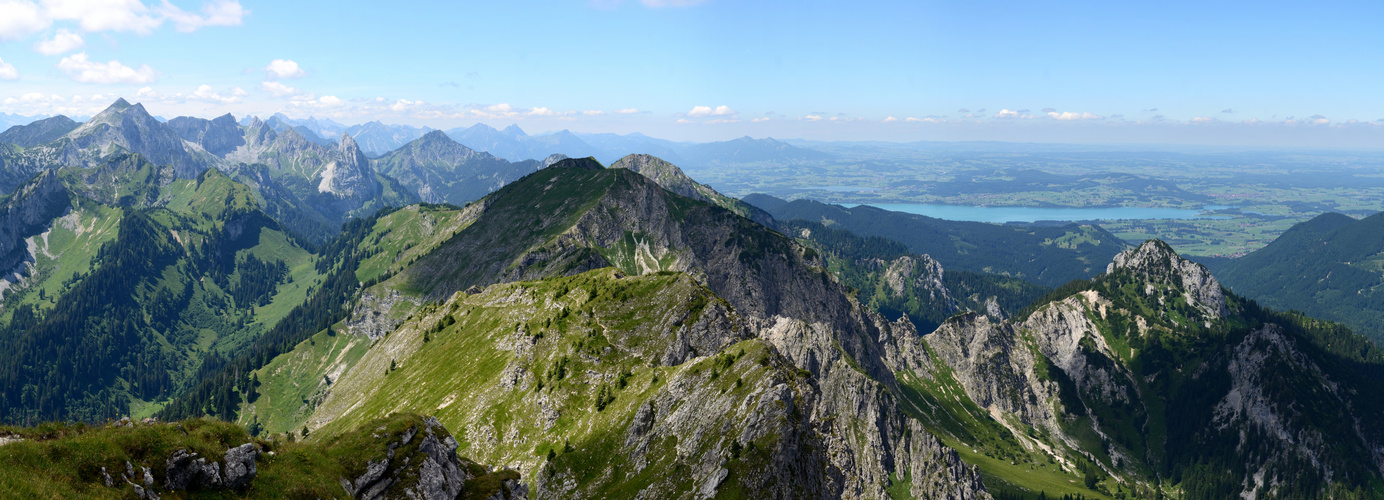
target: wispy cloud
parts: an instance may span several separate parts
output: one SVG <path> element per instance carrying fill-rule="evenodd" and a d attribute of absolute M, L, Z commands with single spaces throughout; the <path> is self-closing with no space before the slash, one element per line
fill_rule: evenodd
<path fill-rule="evenodd" d="M 39 41 L 34 45 L 34 49 L 40 53 L 49 56 L 62 54 L 83 48 L 85 44 L 84 40 L 81 35 L 70 31 L 66 29 L 58 29 L 52 39 Z"/>
<path fill-rule="evenodd" d="M 1221 110 L 1222 115 L 1223 114 L 1233 114 L 1237 112 L 1233 109 L 1231 108 L 1228 108 Z"/>
<path fill-rule="evenodd" d="M 13 65 L 2 60 L 0 60 L 0 80 L 15 80 L 19 78 L 19 74 L 17 70 Z"/>
<path fill-rule="evenodd" d="M 210 26 L 240 26 L 243 22 L 243 18 L 250 13 L 240 5 L 239 0 L 218 0 L 204 4 L 201 9 L 201 15 L 193 14 L 179 8 L 164 0 L 158 10 L 160 14 L 174 23 L 177 31 L 186 33 Z"/>
<path fill-rule="evenodd" d="M 1048 111 L 1046 115 L 1054 119 L 1066 121 L 1083 120 L 1098 120 L 1103 118 L 1101 116 L 1087 112 L 1078 113 L 1076 112 L 1059 112 L 1055 111 Z"/>
<path fill-rule="evenodd" d="M 90 61 L 84 51 L 76 54 L 62 58 L 57 67 L 69 75 L 73 80 L 84 83 L 111 84 L 117 83 L 134 84 L 152 83 L 157 79 L 158 73 L 147 65 L 141 65 L 138 69 L 123 65 L 117 60 L 113 60 L 103 63 Z"/>
<path fill-rule="evenodd" d="M 734 110 L 724 104 L 716 107 L 704 106 L 694 106 L 687 114 L 687 116 L 692 117 L 717 116 L 727 116 L 737 114 Z"/>
<path fill-rule="evenodd" d="M 218 104 L 230 104 L 240 102 L 242 97 L 246 96 L 248 93 L 240 87 L 235 87 L 223 94 L 214 91 L 210 85 L 203 84 L 197 87 L 192 93 L 188 95 L 188 99 Z"/>
<path fill-rule="evenodd" d="M 297 100 L 311 100 L 317 98 L 312 94 L 298 89 L 280 82 L 279 81 L 265 81 L 260 84 L 260 88 L 265 91 L 278 98 L 287 98 Z"/>
<path fill-rule="evenodd" d="M 622 109 L 618 109 L 614 111 L 617 114 L 637 114 L 641 112 L 638 108 L 623 108 Z"/>

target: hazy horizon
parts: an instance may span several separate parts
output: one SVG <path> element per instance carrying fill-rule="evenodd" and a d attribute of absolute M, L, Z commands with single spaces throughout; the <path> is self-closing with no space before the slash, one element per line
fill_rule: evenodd
<path fill-rule="evenodd" d="M 1384 74 L 1381 33 L 1372 26 L 1384 7 L 1367 1 L 1300 5 L 1166 3 L 1132 6 L 1082 2 L 1036 5 L 954 5 L 938 2 L 872 2 L 852 5 L 671 0 L 508 3 L 482 6 L 423 1 L 406 5 L 265 3 L 254 0 L 160 3 L 132 1 L 79 9 L 62 2 L 14 0 L 0 6 L 0 113 L 91 116 L 121 95 L 160 116 L 273 115 L 326 117 L 348 124 L 372 121 L 447 129 L 485 123 L 500 129 L 514 123 L 531 132 L 567 129 L 584 133 L 639 133 L 672 140 L 706 142 L 746 136 L 835 141 L 989 141 L 1070 144 L 1152 144 L 1249 147 L 1378 148 L 1384 135 L 1384 103 L 1365 98 Z M 526 19 L 525 23 L 499 23 L 495 19 Z"/>

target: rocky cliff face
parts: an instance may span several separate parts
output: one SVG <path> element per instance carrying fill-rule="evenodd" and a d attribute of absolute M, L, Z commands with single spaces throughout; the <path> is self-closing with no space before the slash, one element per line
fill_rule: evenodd
<path fill-rule="evenodd" d="M 406 398 L 413 405 L 441 407 L 440 419 L 466 432 L 467 454 L 487 461 L 510 463 L 532 476 L 535 495 L 541 498 L 596 497 L 620 491 L 638 498 L 709 498 L 730 491 L 754 491 L 779 498 L 882 498 L 886 488 L 907 477 L 907 491 L 919 498 L 988 499 L 978 473 L 899 408 L 893 369 L 925 374 L 929 362 L 909 322 L 888 323 L 843 299 L 844 317 L 803 319 L 777 315 L 756 319 L 683 273 L 653 273 L 636 278 L 614 270 L 598 270 L 570 277 L 492 286 L 482 291 L 457 293 L 439 305 L 427 307 L 387 336 L 341 379 L 309 423 L 327 434 Z M 426 383 L 455 370 L 456 362 L 496 367 L 444 384 Z M 866 331 L 837 330 L 835 324 Z M 588 472 L 593 467 L 615 474 Z"/>
<path fill-rule="evenodd" d="M 0 292 L 29 274 L 26 264 L 34 262 L 36 257 L 27 239 L 42 232 L 72 206 L 71 197 L 57 173 L 53 171 L 46 171 L 18 188 L 0 207 L 0 270 L 4 270 Z"/>
<path fill-rule="evenodd" d="M 1200 491 L 1232 491 L 1246 498 L 1276 497 L 1304 491 L 1347 490 L 1384 470 L 1380 430 L 1363 415 L 1373 405 L 1343 389 L 1343 379 L 1367 388 L 1379 383 L 1355 368 L 1328 369 L 1326 358 L 1310 354 L 1319 334 L 1288 316 L 1265 312 L 1226 295 L 1204 268 L 1180 258 L 1164 244 L 1153 241 L 1118 256 L 1105 274 L 1071 296 L 1039 306 L 1028 315 L 999 323 L 974 314 L 954 319 L 923 338 L 970 398 L 1026 446 L 1044 450 L 1067 467 L 1096 468 L 1126 487 L 1141 487 L 1197 467 L 1210 467 L 1216 474 L 1185 479 L 1184 487 Z M 1221 485 L 1208 484 L 1208 477 L 1224 478 Z"/>
<path fill-rule="evenodd" d="M 1107 268 L 1107 274 L 1122 270 L 1136 274 L 1149 284 L 1175 288 L 1181 290 L 1186 301 L 1201 310 L 1211 318 L 1224 318 L 1229 315 L 1223 290 L 1220 284 L 1205 267 L 1199 264 L 1180 258 L 1170 246 L 1158 240 L 1149 240 L 1138 247 L 1118 254 Z"/>
<path fill-rule="evenodd" d="M 231 152 L 246 144 L 246 136 L 230 113 L 211 120 L 189 117 L 178 117 L 168 121 L 167 125 L 171 128 L 183 139 L 200 146 L 206 151 L 218 157 L 224 157 Z"/>
<path fill-rule="evenodd" d="M 319 175 L 321 180 L 318 186 L 319 192 L 330 193 L 342 198 L 367 199 L 378 195 L 381 189 L 368 159 L 360 149 L 352 137 L 344 133 L 337 149 L 336 159 L 327 165 Z"/>

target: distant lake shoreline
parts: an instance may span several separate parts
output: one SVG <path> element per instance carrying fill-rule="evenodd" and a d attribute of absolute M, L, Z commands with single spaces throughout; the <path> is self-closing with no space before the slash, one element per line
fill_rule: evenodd
<path fill-rule="evenodd" d="M 1071 208 L 1063 207 L 979 206 L 905 203 L 882 203 L 850 206 L 870 206 L 886 210 L 927 216 L 946 220 L 996 223 L 1052 221 L 1121 220 L 1147 220 L 1151 219 L 1204 220 L 1230 218 L 1223 215 L 1208 215 L 1204 212 L 1229 208 L 1224 206 L 1207 206 L 1200 209 L 1187 209 L 1140 207 Z"/>

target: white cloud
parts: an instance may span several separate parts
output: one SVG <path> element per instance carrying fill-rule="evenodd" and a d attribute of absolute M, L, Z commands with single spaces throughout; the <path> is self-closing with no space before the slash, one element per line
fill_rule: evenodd
<path fill-rule="evenodd" d="M 640 110 L 636 108 L 621 108 L 623 109 L 618 109 L 613 112 L 620 114 L 635 114 L 640 113 Z"/>
<path fill-rule="evenodd" d="M 51 40 L 43 40 L 38 42 L 34 45 L 34 49 L 42 54 L 52 56 L 70 52 L 84 47 L 85 43 L 81 35 L 72 32 L 66 29 L 59 29 Z"/>
<path fill-rule="evenodd" d="M 1068 121 L 1077 120 L 1095 120 L 1102 119 L 1101 116 L 1090 113 L 1062 112 L 1050 111 L 1046 114 L 1053 119 Z"/>
<path fill-rule="evenodd" d="M 726 116 L 735 114 L 736 112 L 724 104 L 713 108 L 709 106 L 696 106 L 686 114 L 691 117 L 710 116 Z"/>
<path fill-rule="evenodd" d="M 1195 117 L 1191 119 L 1191 123 L 1203 124 L 1208 123 L 1216 122 L 1217 120 L 1211 117 Z"/>
<path fill-rule="evenodd" d="M 681 124 L 689 124 L 694 123 L 693 121 L 685 119 L 680 119 L 676 120 L 676 123 Z"/>
<path fill-rule="evenodd" d="M 1009 110 L 1006 108 L 995 114 L 993 118 L 1017 118 L 1021 115 L 1016 111 Z"/>
<path fill-rule="evenodd" d="M 555 114 L 553 111 L 548 108 L 544 107 L 536 107 L 529 110 L 527 114 L 537 116 L 551 116 Z"/>
<path fill-rule="evenodd" d="M 262 69 L 268 73 L 269 79 L 288 79 L 306 76 L 306 72 L 293 60 L 275 59 Z"/>
<path fill-rule="evenodd" d="M 201 9 L 202 15 L 193 14 L 179 8 L 164 0 L 159 9 L 159 13 L 174 23 L 177 31 L 182 32 L 191 32 L 206 26 L 238 26 L 242 24 L 243 17 L 250 12 L 242 7 L 238 0 L 217 0 L 203 4 Z"/>
<path fill-rule="evenodd" d="M 151 87 L 146 86 L 138 90 L 136 97 L 139 98 L 159 98 L 161 95 Z"/>
<path fill-rule="evenodd" d="M 318 105 L 325 107 L 330 107 L 342 105 L 343 101 L 337 97 L 328 95 L 329 96 L 324 96 L 319 99 L 315 101 Z"/>
<path fill-rule="evenodd" d="M 399 99 L 388 107 L 395 112 L 403 112 L 409 109 L 423 104 L 423 101 L 411 101 L 404 99 Z"/>
<path fill-rule="evenodd" d="M 296 101 L 310 101 L 316 99 L 315 94 L 301 90 L 277 81 L 265 81 L 260 84 L 260 88 L 274 96 L 280 98 L 286 98 Z"/>
<path fill-rule="evenodd" d="M 583 115 L 592 116 L 596 116 L 603 115 L 605 112 L 601 110 L 587 110 L 582 112 Z"/>
<path fill-rule="evenodd" d="M 188 99 L 219 104 L 229 104 L 239 102 L 241 97 L 247 94 L 243 89 L 236 87 L 231 90 L 228 95 L 223 95 L 214 91 L 210 85 L 203 84 L 197 87 L 192 93 L 188 95 Z"/>
<path fill-rule="evenodd" d="M 11 64 L 0 60 L 0 80 L 16 80 L 19 76 L 17 69 Z"/>
<path fill-rule="evenodd" d="M 809 121 L 818 121 L 822 120 L 822 117 L 817 115 L 807 115 L 803 117 L 803 119 Z"/>
<path fill-rule="evenodd" d="M 148 7 L 138 0 L 43 0 L 45 15 L 54 20 L 75 20 L 82 29 L 89 32 L 102 31 L 132 32 L 140 34 L 148 34 L 162 23 L 163 18 L 153 14 Z"/>
<path fill-rule="evenodd" d="M 769 121 L 772 119 L 768 117 L 757 117 L 759 118 L 754 118 L 751 120 L 753 123 L 757 123 Z"/>
<path fill-rule="evenodd" d="M 898 121 L 898 119 L 892 116 L 889 116 L 882 120 L 883 123 L 889 123 Z"/>
<path fill-rule="evenodd" d="M 14 40 L 40 31 L 47 28 L 51 22 L 42 12 L 39 6 L 35 2 L 24 0 L 0 0 L 0 40 Z"/>
<path fill-rule="evenodd" d="M 157 79 L 158 73 L 147 65 L 142 65 L 137 69 L 123 65 L 116 60 L 103 63 L 89 61 L 85 51 L 62 58 L 57 67 L 67 73 L 70 77 L 79 82 L 104 84 L 119 83 L 135 84 L 144 83 L 151 83 Z"/>

